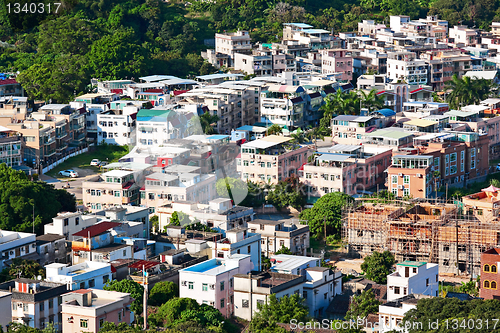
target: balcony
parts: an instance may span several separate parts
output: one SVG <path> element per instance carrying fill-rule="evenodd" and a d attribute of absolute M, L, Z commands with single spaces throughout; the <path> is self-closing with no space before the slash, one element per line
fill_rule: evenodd
<path fill-rule="evenodd" d="M 42 144 L 46 145 L 49 145 L 55 142 L 55 137 L 50 137 L 50 138 Z"/>
<path fill-rule="evenodd" d="M 56 153 L 56 149 L 52 149 L 48 150 L 45 154 L 45 157 L 49 157 L 55 154 Z"/>

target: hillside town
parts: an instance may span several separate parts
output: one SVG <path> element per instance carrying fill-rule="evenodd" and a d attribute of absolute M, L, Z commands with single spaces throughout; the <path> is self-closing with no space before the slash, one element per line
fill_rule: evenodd
<path fill-rule="evenodd" d="M 424 307 L 441 302 L 497 302 L 500 298 L 500 96 L 498 91 L 500 62 L 500 22 L 493 22 L 489 30 L 453 25 L 433 15 L 422 18 L 391 15 L 385 24 L 363 19 L 355 32 L 334 32 L 303 23 L 284 23 L 281 42 L 255 43 L 249 30 L 215 33 L 212 47 L 200 54 L 216 73 L 182 78 L 167 73 L 115 80 L 92 79 L 90 91 L 65 104 L 31 100 L 14 73 L 5 73 L 0 80 L 0 165 L 1 192 L 0 269 L 0 324 L 2 328 L 23 327 L 64 333 L 109 331 L 109 327 L 173 327 L 170 317 L 199 313 L 198 325 L 226 329 L 231 322 L 241 332 L 275 332 L 294 331 L 339 332 L 356 322 L 356 332 L 417 332 L 407 326 Z M 268 318 L 281 304 L 300 310 L 300 317 Z M 60 202 L 51 217 L 43 213 L 54 204 L 45 198 Z M 22 184 L 42 184 L 35 196 Z"/>

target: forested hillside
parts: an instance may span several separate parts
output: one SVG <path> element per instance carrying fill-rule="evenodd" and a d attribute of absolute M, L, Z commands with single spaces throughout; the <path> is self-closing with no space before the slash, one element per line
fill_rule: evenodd
<path fill-rule="evenodd" d="M 250 30 L 255 41 L 274 41 L 279 40 L 283 22 L 304 22 L 336 32 L 357 30 L 357 21 L 371 19 L 388 23 L 388 14 L 406 14 L 414 18 L 437 13 L 441 18 L 449 20 L 451 25 L 460 23 L 487 29 L 492 20 L 500 20 L 500 0 L 322 0 L 292 0 L 281 2 L 274 0 L 236 0 L 192 1 L 130 0 L 73 0 L 63 1 L 58 13 L 32 14 L 8 12 L 7 4 L 20 1 L 8 0 L 3 3 L 0 19 L 0 39 L 5 43 L 1 49 L 0 62 L 0 71 L 20 71 L 18 79 L 27 90 L 31 98 L 61 102 L 66 102 L 79 93 L 86 92 L 91 78 L 107 79 L 128 78 L 151 74 L 169 74 L 183 77 L 191 75 L 206 74 L 215 70 L 202 60 L 200 53 L 205 47 L 202 40 L 212 38 L 215 32 L 227 30 L 242 29 Z M 46 5 L 52 1 L 42 0 Z"/>

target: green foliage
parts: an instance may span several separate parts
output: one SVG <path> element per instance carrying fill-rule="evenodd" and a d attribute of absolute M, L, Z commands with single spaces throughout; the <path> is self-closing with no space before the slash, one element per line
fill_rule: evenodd
<path fill-rule="evenodd" d="M 500 313 L 500 300 L 484 300 L 478 299 L 467 301 L 462 301 L 456 298 L 446 298 L 436 297 L 434 298 L 426 298 L 418 300 L 417 307 L 406 312 L 402 325 L 406 325 L 409 333 L 434 332 L 442 333 L 454 331 L 452 332 L 464 333 L 473 331 L 482 333 L 499 332 L 498 326 L 494 327 L 491 323 L 496 321 Z M 474 322 L 474 329 L 467 328 L 468 321 Z M 429 327 L 429 322 L 439 324 L 436 329 Z M 446 326 L 448 320 L 448 328 Z M 465 321 L 465 325 L 461 324 Z M 482 326 L 478 325 L 482 322 Z M 455 319 L 457 324 L 455 325 Z"/>
<path fill-rule="evenodd" d="M 175 297 L 179 297 L 179 290 L 178 285 L 170 281 L 163 281 L 156 283 L 149 293 L 149 300 L 152 306 L 159 306 L 165 303 L 169 300 Z"/>
<path fill-rule="evenodd" d="M 45 277 L 45 269 L 40 264 L 33 260 L 29 260 L 17 258 L 13 258 L 11 266 L 3 269 L 0 273 L 0 280 L 2 282 L 18 278 L 22 278 L 37 279 L 38 276 L 42 276 L 43 280 Z"/>
<path fill-rule="evenodd" d="M 308 315 L 309 311 L 302 298 L 296 294 L 289 296 L 286 295 L 279 299 L 277 298 L 275 294 L 271 294 L 268 300 L 268 303 L 258 304 L 259 312 L 255 313 L 250 324 L 250 331 L 258 333 L 263 332 L 272 332 L 281 331 L 276 324 L 279 323 L 289 323 L 292 319 L 296 319 L 299 322 L 306 322 L 308 319 Z"/>
<path fill-rule="evenodd" d="M 285 254 L 292 255 L 292 254 L 291 250 L 283 245 L 282 246 L 279 250 L 278 249 L 275 253 L 275 255 L 281 254 Z"/>
<path fill-rule="evenodd" d="M 450 105 L 451 108 L 458 109 L 462 106 L 473 104 L 479 104 L 480 101 L 490 97 L 492 85 L 489 80 L 481 79 L 473 79 L 465 76 L 460 79 L 455 75 L 453 75 L 452 79 L 445 84 L 445 91 L 448 90 L 448 94 L 446 96 L 446 100 Z"/>
<path fill-rule="evenodd" d="M 393 264 L 394 266 L 395 261 L 394 257 L 391 252 L 387 251 L 382 252 L 382 253 L 375 251 L 369 256 L 365 257 L 364 261 L 361 265 L 361 268 L 365 274 L 366 278 L 371 280 L 377 283 L 384 284 L 387 282 L 387 275 L 390 274 Z"/>
<path fill-rule="evenodd" d="M 154 229 L 157 233 L 159 229 L 159 219 L 158 215 L 154 215 L 149 219 L 152 229 Z"/>
<path fill-rule="evenodd" d="M 186 230 L 193 230 L 207 232 L 212 232 L 212 228 L 208 227 L 207 225 L 203 224 L 199 221 L 197 221 L 197 222 L 189 224 L 186 225 Z"/>
<path fill-rule="evenodd" d="M 33 203 L 35 207 L 35 232 L 40 232 L 44 224 L 52 222 L 52 218 L 56 216 L 59 211 L 76 211 L 76 202 L 74 197 L 65 190 L 56 190 L 53 185 L 42 182 L 32 182 L 25 173 L 21 171 L 17 171 L 7 167 L 6 164 L 0 164 L 0 229 L 27 232 L 32 232 L 33 226 Z"/>
<path fill-rule="evenodd" d="M 180 212 L 174 211 L 172 214 L 169 225 L 176 226 L 183 226 L 188 224 L 191 222 L 188 215 L 182 212 Z"/>
<path fill-rule="evenodd" d="M 131 311 L 133 311 L 136 317 L 142 315 L 143 309 L 143 299 L 144 289 L 141 285 L 136 282 L 132 280 L 124 280 L 116 281 L 118 280 L 113 280 L 107 282 L 103 288 L 104 290 L 122 292 L 126 293 L 130 293 L 131 297 L 135 299 L 131 306 Z"/>
<path fill-rule="evenodd" d="M 373 314 L 377 313 L 379 309 L 378 307 L 381 303 L 376 299 L 372 289 L 364 290 L 360 295 L 354 295 L 350 304 L 347 312 L 345 318 L 348 320 L 352 320 L 356 321 L 358 318 L 362 319 L 366 318 L 369 314 Z"/>
<path fill-rule="evenodd" d="M 217 122 L 220 120 L 218 116 L 210 114 L 210 112 L 206 112 L 199 116 L 195 116 L 190 120 L 193 125 L 193 129 L 192 130 L 193 134 L 213 134 L 217 133 L 216 126 L 217 128 Z"/>
<path fill-rule="evenodd" d="M 292 175 L 284 180 L 279 182 L 268 192 L 267 199 L 268 203 L 272 204 L 276 209 L 280 210 L 286 207 L 290 206 L 296 209 L 301 209 L 306 203 L 306 196 L 304 190 L 304 186 L 296 175 Z"/>
<path fill-rule="evenodd" d="M 221 313 L 215 308 L 206 304 L 199 305 L 194 299 L 186 298 L 172 298 L 158 308 L 156 312 L 149 317 L 152 323 L 158 326 L 162 326 L 169 327 L 188 322 L 194 322 L 204 327 L 220 327 L 224 319 Z"/>
<path fill-rule="evenodd" d="M 323 196 L 316 202 L 312 208 L 304 210 L 300 214 L 300 219 L 307 221 L 311 233 L 317 238 L 324 238 L 324 226 L 326 222 L 327 236 L 334 234 L 340 235 L 341 228 L 342 209 L 346 206 L 345 205 L 352 201 L 352 197 L 341 192 L 335 192 L 333 193 L 329 193 Z"/>
<path fill-rule="evenodd" d="M 276 124 L 274 124 L 267 128 L 267 134 L 270 135 L 277 135 L 282 133 L 282 127 Z"/>
<path fill-rule="evenodd" d="M 218 196 L 225 198 L 229 198 L 234 197 L 235 193 L 244 193 L 248 190 L 247 188 L 247 184 L 240 179 L 236 178 L 227 177 L 217 180 L 216 185 L 216 189 Z"/>

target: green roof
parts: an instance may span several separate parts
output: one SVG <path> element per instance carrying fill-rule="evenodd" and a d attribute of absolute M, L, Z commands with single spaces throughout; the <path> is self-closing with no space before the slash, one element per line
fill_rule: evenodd
<path fill-rule="evenodd" d="M 168 117 L 168 115 L 172 112 L 174 111 L 170 110 L 160 110 L 146 109 L 142 109 L 138 111 L 137 116 L 138 117 Z"/>
<path fill-rule="evenodd" d="M 380 129 L 364 135 L 367 137 L 374 137 L 379 136 L 392 139 L 399 139 L 407 137 L 413 135 L 413 134 L 408 132 L 397 130 L 384 129 Z"/>
<path fill-rule="evenodd" d="M 408 261 L 407 261 L 402 262 L 397 264 L 399 266 L 416 267 L 420 267 L 428 263 L 424 262 Z"/>

